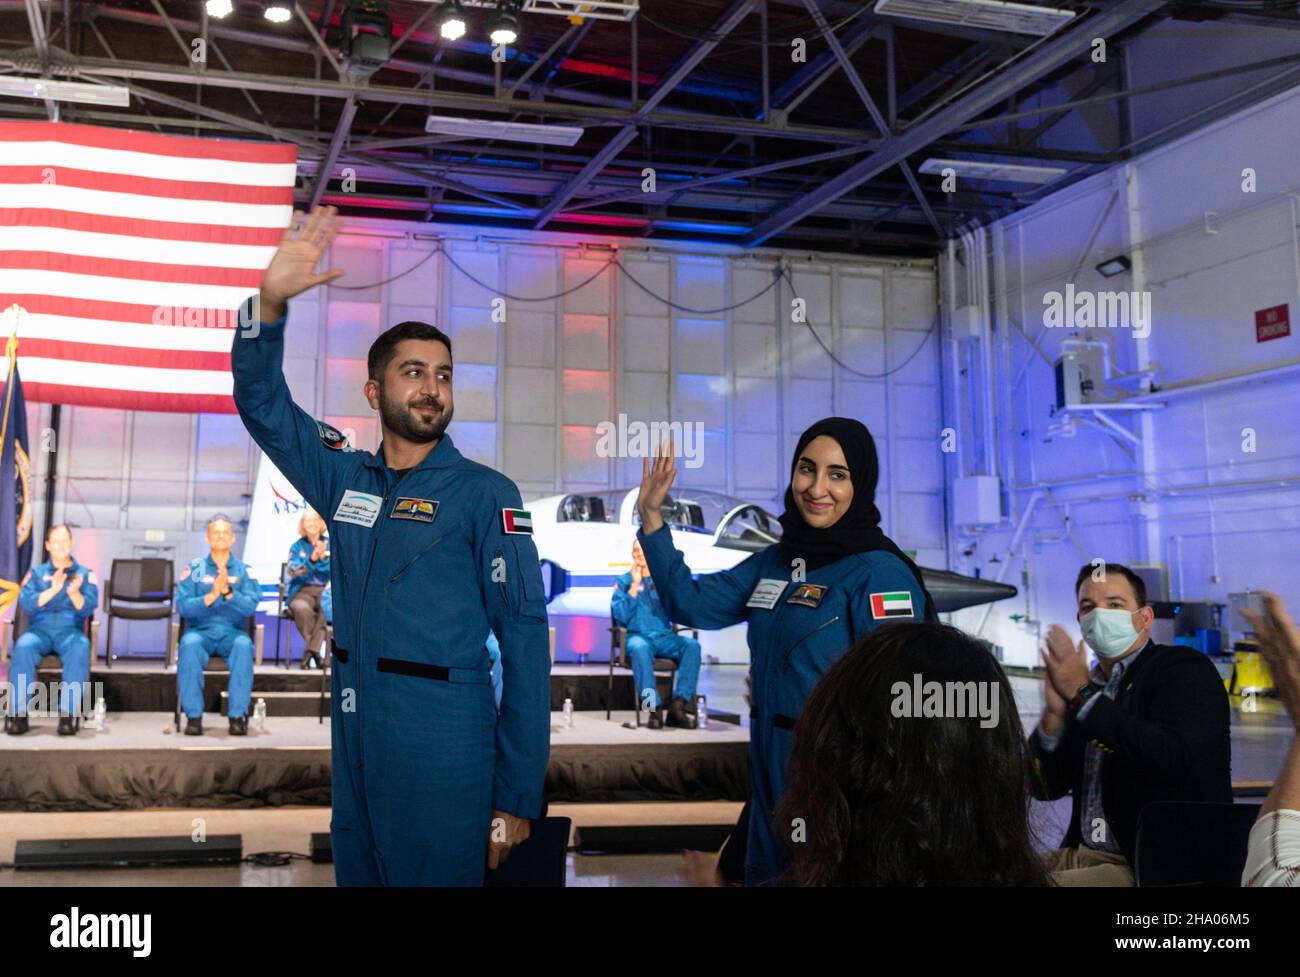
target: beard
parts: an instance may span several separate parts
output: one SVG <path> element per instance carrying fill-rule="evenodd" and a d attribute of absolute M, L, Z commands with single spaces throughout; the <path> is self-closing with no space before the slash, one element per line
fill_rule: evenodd
<path fill-rule="evenodd" d="M 438 407 L 432 400 L 417 401 L 410 404 L 389 399 L 381 386 L 380 393 L 380 411 L 382 423 L 396 434 L 409 441 L 416 443 L 427 443 L 440 440 L 453 417 L 453 409 L 443 406 L 430 421 L 419 412 L 419 407 Z"/>

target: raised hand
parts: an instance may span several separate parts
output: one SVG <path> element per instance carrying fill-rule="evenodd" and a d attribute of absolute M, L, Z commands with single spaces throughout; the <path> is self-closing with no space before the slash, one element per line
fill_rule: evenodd
<path fill-rule="evenodd" d="M 1274 594 L 1266 592 L 1263 596 L 1265 614 L 1263 618 L 1248 609 L 1243 610 L 1257 636 L 1260 652 L 1269 666 L 1280 698 L 1296 728 L 1300 731 L 1300 629 L 1290 616 L 1282 600 Z"/>
<path fill-rule="evenodd" d="M 657 531 L 663 524 L 661 510 L 676 475 L 673 443 L 671 439 L 661 449 L 657 447 L 653 463 L 647 458 L 643 458 L 643 475 L 637 502 L 637 506 L 644 532 L 648 534 Z"/>
<path fill-rule="evenodd" d="M 337 208 L 317 206 L 304 220 L 301 211 L 294 211 L 290 225 L 286 228 L 275 254 L 262 276 L 260 288 L 260 318 L 264 321 L 273 321 L 284 314 L 287 301 L 309 288 L 332 281 L 344 274 L 343 269 L 335 268 L 320 274 L 314 271 L 338 232 Z"/>

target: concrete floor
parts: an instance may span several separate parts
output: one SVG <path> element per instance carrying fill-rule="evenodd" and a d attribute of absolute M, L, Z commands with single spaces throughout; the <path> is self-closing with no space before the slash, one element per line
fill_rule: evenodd
<path fill-rule="evenodd" d="M 11 864 L 17 838 L 121 837 L 143 835 L 191 835 L 199 824 L 210 834 L 243 834 L 245 854 L 275 850 L 308 854 L 310 833 L 328 831 L 330 811 L 322 806 L 248 809 L 190 809 L 32 814 L 0 812 L 0 864 Z M 69 886 L 96 885 L 189 886 L 200 885 L 237 886 L 333 885 L 333 868 L 299 858 L 282 867 L 259 867 L 246 863 L 236 867 L 167 869 L 23 871 L 0 867 L 0 886 Z M 1272 781 L 1290 742 L 1291 726 L 1276 700 L 1260 699 L 1256 712 L 1242 712 L 1235 699 L 1232 717 L 1233 780 Z M 683 854 L 623 855 L 588 855 L 569 853 L 567 883 L 574 886 L 665 886 L 690 884 L 691 875 Z M 656 804 L 552 805 L 552 813 L 573 818 L 576 824 L 733 824 L 741 807 L 734 803 L 660 803 Z M 702 669 L 699 690 L 714 708 L 739 713 L 746 728 L 749 712 L 743 701 L 745 669 L 740 666 L 707 666 Z M 1064 832 L 1069 815 L 1069 798 L 1049 804 L 1034 804 L 1033 817 L 1041 847 L 1054 847 Z M 1035 725 L 1042 707 L 1042 682 L 1036 677 L 1012 677 L 1012 685 L 1026 731 Z"/>

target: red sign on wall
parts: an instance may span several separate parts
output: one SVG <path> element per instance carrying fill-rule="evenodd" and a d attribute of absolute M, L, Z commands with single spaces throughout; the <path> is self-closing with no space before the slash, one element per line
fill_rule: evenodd
<path fill-rule="evenodd" d="M 1255 311 L 1255 321 L 1257 342 L 1262 342 L 1291 335 L 1289 319 L 1288 304 L 1282 304 L 1272 307 Z"/>

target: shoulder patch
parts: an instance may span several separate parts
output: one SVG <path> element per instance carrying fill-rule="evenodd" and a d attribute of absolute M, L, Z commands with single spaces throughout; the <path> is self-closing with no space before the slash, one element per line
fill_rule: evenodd
<path fill-rule="evenodd" d="M 87 583 L 93 585 L 97 585 L 97 580 L 94 571 L 87 569 L 86 574 L 86 579 Z"/>
<path fill-rule="evenodd" d="M 870 603 L 873 619 L 879 619 L 899 617 L 906 617 L 910 618 L 914 616 L 911 594 L 909 591 L 874 592 L 870 596 Z"/>
<path fill-rule="evenodd" d="M 348 447 L 346 436 L 336 428 L 321 420 L 315 420 L 322 443 L 331 450 L 344 450 Z"/>
<path fill-rule="evenodd" d="M 522 534 L 533 535 L 533 530 L 530 512 L 522 509 L 504 508 L 501 513 L 503 532 L 507 534 Z"/>

